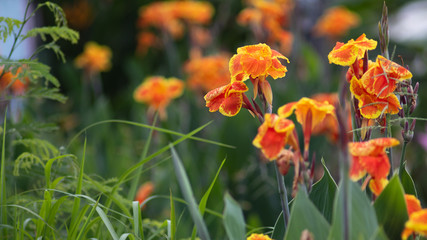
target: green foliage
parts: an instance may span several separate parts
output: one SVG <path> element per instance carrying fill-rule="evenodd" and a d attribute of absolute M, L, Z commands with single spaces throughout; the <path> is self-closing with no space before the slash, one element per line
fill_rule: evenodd
<path fill-rule="evenodd" d="M 238 240 L 244 240 L 245 238 L 245 223 L 243 213 L 239 203 L 234 200 L 229 193 L 226 193 L 224 197 L 225 207 L 223 215 L 223 221 L 226 232 L 229 239 Z"/>
<path fill-rule="evenodd" d="M 15 28 L 20 28 L 22 24 L 22 22 L 16 19 L 7 17 L 0 17 L 0 36 L 4 43 L 5 41 L 6 43 L 7 38 L 13 33 Z"/>
<path fill-rule="evenodd" d="M 379 224 L 383 226 L 384 230 L 388 237 L 392 240 L 397 239 L 401 239 L 400 235 L 404 229 L 405 223 L 408 219 L 406 203 L 404 196 L 404 191 L 397 174 L 390 181 L 384 190 L 383 190 L 374 204 L 375 211 L 378 218 Z"/>
<path fill-rule="evenodd" d="M 404 163 L 402 172 L 399 172 L 400 178 L 401 183 L 404 190 L 406 194 L 410 194 L 415 196 L 418 197 L 418 196 L 413 179 L 407 171 L 405 167 L 406 163 Z"/>
<path fill-rule="evenodd" d="M 58 4 L 48 1 L 46 1 L 46 2 L 38 4 L 37 9 L 42 8 L 40 7 L 46 6 L 52 13 L 54 17 L 56 25 L 59 26 L 66 26 L 67 24 L 67 20 L 65 14 L 63 10 Z"/>
<path fill-rule="evenodd" d="M 317 182 L 312 186 L 312 190 L 309 194 L 309 198 L 323 215 L 330 224 L 332 220 L 333 205 L 335 194 L 336 194 L 337 186 L 329 171 L 325 165 L 324 159 L 322 157 L 321 161 L 324 171 L 323 177 Z"/>
<path fill-rule="evenodd" d="M 287 240 L 296 239 L 300 239 L 303 231 L 306 230 L 316 238 L 314 239 L 326 239 L 329 232 L 330 226 L 326 219 L 322 215 L 316 207 L 310 200 L 302 185 L 299 190 L 297 195 L 292 204 L 291 214 L 287 231 L 284 239 Z"/>

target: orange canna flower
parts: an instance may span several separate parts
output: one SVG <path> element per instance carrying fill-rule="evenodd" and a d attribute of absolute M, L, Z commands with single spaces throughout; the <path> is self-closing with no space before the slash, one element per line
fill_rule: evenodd
<path fill-rule="evenodd" d="M 271 160 L 275 160 L 286 144 L 295 146 L 292 133 L 295 127 L 294 123 L 290 120 L 285 118 L 280 117 L 275 114 L 265 114 L 263 123 L 258 129 L 258 133 L 253 141 L 253 145 L 258 148 L 260 148 L 263 154 L 267 159 Z"/>
<path fill-rule="evenodd" d="M 339 133 L 338 124 L 336 118 L 328 117 L 323 121 L 319 124 L 313 128 L 312 133 L 314 135 L 326 134 L 331 141 L 333 142 L 337 142 L 339 137 Z M 311 97 L 312 99 L 318 102 L 327 102 L 334 106 L 338 105 L 339 104 L 338 93 L 318 93 L 320 94 L 316 94 Z M 349 110 L 348 113 L 348 129 L 351 129 L 351 114 Z"/>
<path fill-rule="evenodd" d="M 411 216 L 412 213 L 422 210 L 420 202 L 414 195 L 409 194 L 405 194 L 404 196 L 406 201 L 407 210 L 408 214 L 408 216 Z"/>
<path fill-rule="evenodd" d="M 91 74 L 95 74 L 93 73 L 108 71 L 111 67 L 111 60 L 112 54 L 110 48 L 106 46 L 101 46 L 94 42 L 85 43 L 84 52 L 78 56 L 75 60 L 75 65 L 79 68 L 83 68 Z"/>
<path fill-rule="evenodd" d="M 206 107 L 208 107 L 210 112 L 214 112 L 219 110 L 223 115 L 228 117 L 235 116 L 240 110 L 243 104 L 243 93 L 249 90 L 248 88 L 243 82 L 237 81 L 236 82 L 232 82 L 226 85 L 212 90 L 205 95 L 204 98 L 206 102 Z"/>
<path fill-rule="evenodd" d="M 229 57 L 225 54 L 220 54 L 220 55 L 191 59 L 185 64 L 184 68 L 185 72 L 189 75 L 188 80 L 188 84 L 190 88 L 194 89 L 199 88 L 206 92 L 219 87 L 225 85 L 230 82 L 230 76 L 228 68 Z"/>
<path fill-rule="evenodd" d="M 358 64 L 353 64 L 352 67 L 349 67 L 347 72 L 346 75 L 346 79 L 349 84 L 354 75 L 357 79 L 360 79 L 363 75 L 364 74 L 363 69 L 364 60 L 362 59 L 358 59 Z M 370 60 L 368 60 L 368 69 L 370 69 L 375 64 Z"/>
<path fill-rule="evenodd" d="M 406 240 L 408 237 L 414 233 L 416 233 L 424 237 L 427 237 L 427 209 L 424 209 L 413 213 L 409 216 L 409 220 L 405 223 L 405 228 L 403 232 L 402 233 L 402 239 Z"/>
<path fill-rule="evenodd" d="M 147 182 L 140 186 L 137 192 L 135 197 L 135 201 L 138 201 L 140 205 L 151 195 L 154 190 L 154 184 L 151 182 Z"/>
<path fill-rule="evenodd" d="M 254 98 L 256 98 L 258 91 L 258 86 L 264 95 L 267 101 L 271 105 L 272 103 L 272 94 L 271 87 L 266 78 L 269 75 L 275 79 L 283 77 L 286 75 L 287 69 L 280 61 L 280 59 L 284 59 L 289 63 L 288 59 L 277 51 L 273 50 L 266 44 L 260 43 L 260 44 L 241 47 L 237 49 L 237 53 L 230 60 L 229 65 L 229 69 L 232 81 L 244 81 L 250 78 L 254 86 Z"/>
<path fill-rule="evenodd" d="M 278 109 L 278 113 L 280 117 L 286 118 L 290 116 L 294 111 L 298 122 L 303 126 L 303 131 L 306 132 L 307 130 L 311 132 L 317 127 L 325 121 L 336 121 L 335 107 L 327 102 L 319 102 L 315 100 L 305 97 L 296 102 L 292 102 L 282 106 Z M 311 112 L 311 120 L 307 121 L 308 112 Z M 311 122 L 311 124 L 308 123 Z"/>
<path fill-rule="evenodd" d="M 394 138 L 378 138 L 363 142 L 349 142 L 349 151 L 352 156 L 352 161 L 350 169 L 350 177 L 353 181 L 357 181 L 368 173 L 372 178 L 372 179 L 378 181 L 371 183 L 376 185 L 375 189 L 382 189 L 385 185 L 382 179 L 386 179 L 390 169 L 390 165 L 388 157 L 384 149 L 395 146 L 399 144 L 398 140 Z"/>
<path fill-rule="evenodd" d="M 405 68 L 379 55 L 377 58 L 376 62 L 373 66 L 369 68 L 367 72 L 362 76 L 361 81 L 366 91 L 381 98 L 384 98 L 389 96 L 393 93 L 397 86 L 396 84 L 405 80 L 412 78 L 411 72 Z"/>
<path fill-rule="evenodd" d="M 381 178 L 379 179 L 371 179 L 369 182 L 369 187 L 372 193 L 373 193 L 377 196 L 381 195 L 380 194 L 384 189 L 388 183 L 389 181 L 385 178 Z"/>
<path fill-rule="evenodd" d="M 272 240 L 268 235 L 260 234 L 256 234 L 254 233 L 250 235 L 247 239 L 248 240 Z"/>
<path fill-rule="evenodd" d="M 319 18 L 315 26 L 314 25 L 314 30 L 315 34 L 321 36 L 325 36 L 333 38 L 337 38 L 347 33 L 349 29 L 353 28 L 359 25 L 360 21 L 360 17 L 355 13 L 342 6 L 335 6 L 337 7 L 332 7 L 326 10 L 324 14 Z"/>
<path fill-rule="evenodd" d="M 9 85 L 9 87 L 14 95 L 20 95 L 24 94 L 24 93 L 28 87 L 28 82 L 29 82 L 28 78 L 25 78 L 22 82 L 18 77 L 19 74 L 22 70 L 22 66 L 17 69 L 15 74 L 9 71 L 2 72 L 4 71 L 4 66 L 0 66 L 0 76 L 3 74 L 3 75 L 0 79 L 0 91 L 4 92 Z"/>
<path fill-rule="evenodd" d="M 157 110 L 161 119 L 165 119 L 167 115 L 165 109 L 172 99 L 179 97 L 182 93 L 184 88 L 184 83 L 180 80 L 176 78 L 171 78 L 167 79 L 163 77 L 159 76 L 147 77 L 144 82 L 139 85 L 134 92 L 134 97 L 135 101 L 148 104 L 150 113 Z"/>
<path fill-rule="evenodd" d="M 345 44 L 338 41 L 332 51 L 328 55 L 329 63 L 332 63 L 343 66 L 349 66 L 353 64 L 356 60 L 362 58 L 367 50 L 371 50 L 375 49 L 377 45 L 377 41 L 370 39 L 369 40 L 364 33 L 355 40 L 351 39 Z"/>
<path fill-rule="evenodd" d="M 401 109 L 400 102 L 396 95 L 392 94 L 384 98 L 377 97 L 377 95 L 368 93 L 364 87 L 360 80 L 355 77 L 353 77 L 350 84 L 350 90 L 359 101 L 358 105 L 360 112 L 362 116 L 369 119 L 373 119 L 377 118 L 382 114 L 386 113 L 395 114 L 399 112 L 399 109 Z"/>

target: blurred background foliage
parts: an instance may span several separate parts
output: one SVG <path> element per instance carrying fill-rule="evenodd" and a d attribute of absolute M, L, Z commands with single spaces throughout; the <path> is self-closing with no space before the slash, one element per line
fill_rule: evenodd
<path fill-rule="evenodd" d="M 52 67 L 52 73 L 61 81 L 61 91 L 69 98 L 65 104 L 52 101 L 24 101 L 20 121 L 16 121 L 17 128 L 36 122 L 57 125 L 58 127 L 32 134 L 48 139 L 67 152 L 82 156 L 84 138 L 80 137 L 75 141 L 69 142 L 81 129 L 99 121 L 111 119 L 121 119 L 152 125 L 152 119 L 147 114 L 147 106 L 133 101 L 133 91 L 146 78 L 153 75 L 178 78 L 186 81 L 189 76 L 184 70 L 184 66 L 191 56 L 194 47 L 188 23 L 181 37 L 174 39 L 153 26 L 148 28 L 158 39 L 141 53 L 138 37 L 142 29 L 138 24 L 140 8 L 159 1 L 137 0 L 64 0 L 57 3 L 63 7 L 68 19 L 69 26 L 80 33 L 80 41 L 76 44 L 60 44 L 67 60 L 64 64 L 51 52 L 43 52 L 39 59 Z M 186 133 L 212 120 L 214 121 L 197 136 L 235 146 L 231 149 L 189 140 L 178 145 L 177 150 L 184 164 L 197 199 L 201 197 L 208 187 L 223 159 L 227 160 L 208 203 L 209 208 L 221 212 L 223 208 L 223 193 L 230 192 L 240 203 L 245 212 L 248 224 L 255 227 L 274 225 L 280 208 L 272 164 L 263 162 L 252 144 L 259 123 L 246 110 L 231 119 L 216 113 L 209 113 L 202 98 L 207 91 L 185 87 L 183 96 L 172 101 L 167 110 L 167 119 L 155 122 L 157 126 Z M 359 0 L 331 1 L 319 0 L 289 1 L 294 7 L 289 16 L 287 29 L 293 34 L 294 41 L 291 50 L 285 54 L 290 60 L 287 76 L 270 82 L 273 90 L 273 111 L 285 104 L 303 97 L 325 92 L 336 92 L 345 80 L 345 69 L 328 63 L 327 55 L 337 41 L 345 42 L 364 33 L 370 38 L 378 40 L 378 25 L 383 5 L 383 1 Z M 87 138 L 86 161 L 85 172 L 97 179 L 109 179 L 113 181 L 131 166 L 138 162 L 150 130 L 122 124 L 108 123 L 89 128 L 84 134 Z M 413 74 L 413 82 L 420 82 L 418 105 L 413 116 L 427 118 L 425 88 L 423 79 L 427 78 L 427 37 L 420 37 L 410 31 L 425 28 L 426 22 L 409 22 L 404 19 L 417 14 L 427 14 L 425 1 L 388 0 L 391 34 L 390 53 L 395 48 L 395 61 L 409 67 Z M 237 17 L 242 10 L 251 4 L 242 0 L 209 0 L 214 9 L 211 21 L 201 26 L 209 32 L 209 43 L 200 50 L 203 56 L 224 52 L 232 56 L 238 47 L 259 42 L 250 27 L 238 24 Z M 408 145 L 407 156 L 409 170 L 414 179 L 423 206 L 427 205 L 427 160 L 426 151 L 427 143 L 425 122 L 417 121 L 414 141 Z M 332 38 L 313 34 L 313 27 L 326 8 L 341 5 L 358 14 L 360 19 L 359 25 L 343 35 Z M 98 74 L 99 89 L 95 91 L 94 85 L 84 75 L 84 71 L 75 66 L 75 58 L 83 52 L 85 44 L 90 41 L 109 47 L 112 53 L 111 69 Z M 154 185 L 154 195 L 169 195 L 170 188 L 175 196 L 180 196 L 172 163 L 166 154 L 144 166 L 145 170 L 141 176 L 141 183 L 151 181 Z M 324 158 L 334 177 L 338 178 L 337 164 L 338 154 L 336 145 L 323 136 L 312 138 L 310 148 L 316 159 L 316 179 L 320 178 L 323 172 L 319 159 Z M 169 200 L 165 199 L 156 201 L 150 201 L 143 211 L 145 217 L 162 220 L 169 216 Z M 21 173 L 14 184 L 17 192 L 25 191 L 39 185 L 44 176 L 33 170 Z M 149 154 L 177 138 L 155 131 L 149 150 Z M 206 219 L 214 239 L 224 235 L 219 219 L 207 214 Z M 38 17 L 34 25 L 39 26 L 53 23 L 54 19 L 47 13 Z M 180 227 L 191 230 L 191 222 L 188 213 L 180 206 L 183 215 Z M 401 16 L 405 8 L 413 3 L 421 5 Z M 396 166 L 401 152 L 396 147 L 393 153 Z M 131 182 L 120 190 L 125 197 Z M 396 127 L 394 136 L 401 139 L 400 128 Z M 287 176 L 286 182 L 291 186 L 292 176 Z M 70 170 L 58 168 L 56 174 Z M 400 35 L 410 36 L 414 38 L 407 40 Z M 370 56 L 380 54 L 378 48 Z M 409 26 L 399 25 L 405 20 Z M 277 45 L 271 48 L 279 50 Z"/>

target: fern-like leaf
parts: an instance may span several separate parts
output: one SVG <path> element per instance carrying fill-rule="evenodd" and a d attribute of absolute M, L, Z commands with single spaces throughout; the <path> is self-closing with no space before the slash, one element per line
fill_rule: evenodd
<path fill-rule="evenodd" d="M 49 1 L 45 1 L 47 2 L 41 3 L 36 7 L 39 8 L 45 6 L 53 13 L 55 20 L 56 25 L 59 26 L 67 26 L 67 22 L 65 14 L 63 10 L 58 4 Z"/>
<path fill-rule="evenodd" d="M 42 163 L 41 158 L 32 153 L 26 152 L 24 152 L 18 156 L 14 163 L 13 175 L 15 176 L 19 176 L 20 170 L 20 169 L 24 169 L 27 172 L 32 168 L 34 164 L 38 164 Z"/>
<path fill-rule="evenodd" d="M 60 151 L 53 145 L 49 142 L 45 140 L 41 139 L 37 139 L 36 138 L 32 139 L 21 139 L 13 141 L 13 145 L 22 145 L 29 149 L 30 153 L 36 156 L 40 159 L 44 161 L 46 161 L 59 155 Z"/>
<path fill-rule="evenodd" d="M 22 22 L 16 19 L 7 17 L 0 17 L 0 39 L 1 39 L 4 41 L 2 42 L 6 42 L 7 38 L 12 34 L 15 28 L 20 28 L 22 24 Z"/>
<path fill-rule="evenodd" d="M 60 39 L 66 40 L 74 44 L 76 44 L 79 38 L 79 33 L 76 31 L 69 28 L 65 26 L 47 26 L 49 27 L 44 27 L 34 28 L 28 31 L 26 35 L 22 36 L 22 40 L 24 40 L 31 37 L 40 36 L 43 41 L 47 40 L 46 36 L 50 36 L 53 40 L 54 41 L 56 41 Z"/>
<path fill-rule="evenodd" d="M 67 99 L 68 98 L 61 93 L 60 93 L 58 88 L 52 88 L 41 87 L 37 88 L 33 88 L 28 91 L 23 97 L 34 98 L 41 98 L 54 100 L 58 101 L 62 103 L 65 103 Z"/>

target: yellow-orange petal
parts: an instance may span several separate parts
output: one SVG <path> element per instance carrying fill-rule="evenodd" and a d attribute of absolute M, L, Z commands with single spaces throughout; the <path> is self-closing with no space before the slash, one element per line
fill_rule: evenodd
<path fill-rule="evenodd" d="M 175 98 L 181 96 L 183 92 L 184 86 L 184 82 L 176 78 L 169 78 L 168 81 L 168 94 L 171 98 Z"/>
<path fill-rule="evenodd" d="M 382 178 L 380 179 L 371 179 L 369 183 L 369 187 L 372 192 L 377 196 L 379 196 L 384 189 L 388 183 L 389 182 L 386 178 Z"/>
<path fill-rule="evenodd" d="M 266 100 L 270 105 L 272 105 L 273 97 L 271 86 L 268 81 L 264 80 L 265 81 L 261 81 L 260 84 L 261 92 L 263 93 Z"/>
<path fill-rule="evenodd" d="M 271 64 L 271 59 L 266 57 L 261 56 L 245 54 L 246 55 L 242 55 L 240 61 L 244 72 L 251 75 L 253 78 L 257 77 L 261 75 L 265 75 L 267 74 L 267 70 L 270 68 Z"/>
<path fill-rule="evenodd" d="M 287 63 L 290 63 L 289 59 L 277 51 L 272 49 L 271 50 L 272 53 L 271 56 L 273 59 L 279 59 L 277 58 L 283 59 L 287 61 Z M 275 66 L 275 68 L 279 68 L 277 67 Z"/>
<path fill-rule="evenodd" d="M 256 234 L 254 233 L 250 235 L 246 240 L 272 240 L 268 235 L 260 234 Z"/>
<path fill-rule="evenodd" d="M 243 69 L 241 64 L 240 62 L 242 54 L 236 54 L 230 59 L 229 64 L 229 70 L 232 77 L 232 78 L 242 73 L 243 73 Z"/>
<path fill-rule="evenodd" d="M 281 117 L 286 118 L 290 116 L 293 112 L 295 110 L 296 104 L 299 102 L 291 102 L 279 107 L 278 111 L 278 115 Z"/>
<path fill-rule="evenodd" d="M 240 81 L 236 81 L 238 82 L 234 82 L 230 83 L 230 87 L 226 95 L 227 97 L 227 94 L 235 93 L 237 92 L 242 93 L 248 91 L 248 88 L 245 83 L 244 83 Z"/>
<path fill-rule="evenodd" d="M 212 90 L 207 93 L 204 97 L 204 98 L 206 102 L 206 107 L 208 107 L 210 112 L 214 112 L 219 110 L 220 106 L 224 101 L 226 92 L 230 86 L 229 85 L 225 85 L 225 86 L 220 87 Z"/>
<path fill-rule="evenodd" d="M 412 233 L 416 233 L 421 235 L 422 236 L 426 237 L 427 235 L 427 209 L 424 209 L 413 213 L 409 216 L 409 220 L 405 223 L 405 228 L 402 234 L 402 239 L 407 239 Z"/>
<path fill-rule="evenodd" d="M 219 110 L 224 116 L 228 116 L 229 117 L 234 116 L 239 112 L 241 108 L 243 103 L 243 99 L 242 94 L 241 92 L 234 92 L 225 97 L 222 103 L 219 108 Z"/>
<path fill-rule="evenodd" d="M 405 197 L 407 209 L 408 215 L 409 217 L 412 213 L 422 210 L 420 202 L 416 197 L 416 196 L 409 194 L 405 194 L 404 197 Z"/>
<path fill-rule="evenodd" d="M 354 181 L 356 181 L 360 179 L 364 176 L 366 175 L 366 171 L 362 166 L 360 163 L 360 157 L 356 156 L 353 156 L 351 162 L 349 174 L 351 179 Z"/>
<path fill-rule="evenodd" d="M 386 153 L 384 152 L 383 154 L 372 156 L 368 156 L 360 157 L 360 163 L 362 167 L 366 170 L 369 175 L 376 179 L 381 179 L 386 178 L 390 170 L 390 165 L 388 157 Z"/>
<path fill-rule="evenodd" d="M 335 47 L 334 48 L 328 55 L 329 64 L 330 63 L 332 63 L 343 66 L 349 66 L 354 63 L 358 55 L 358 49 L 353 47 L 352 45 L 346 45 L 340 42 L 337 42 Z"/>

